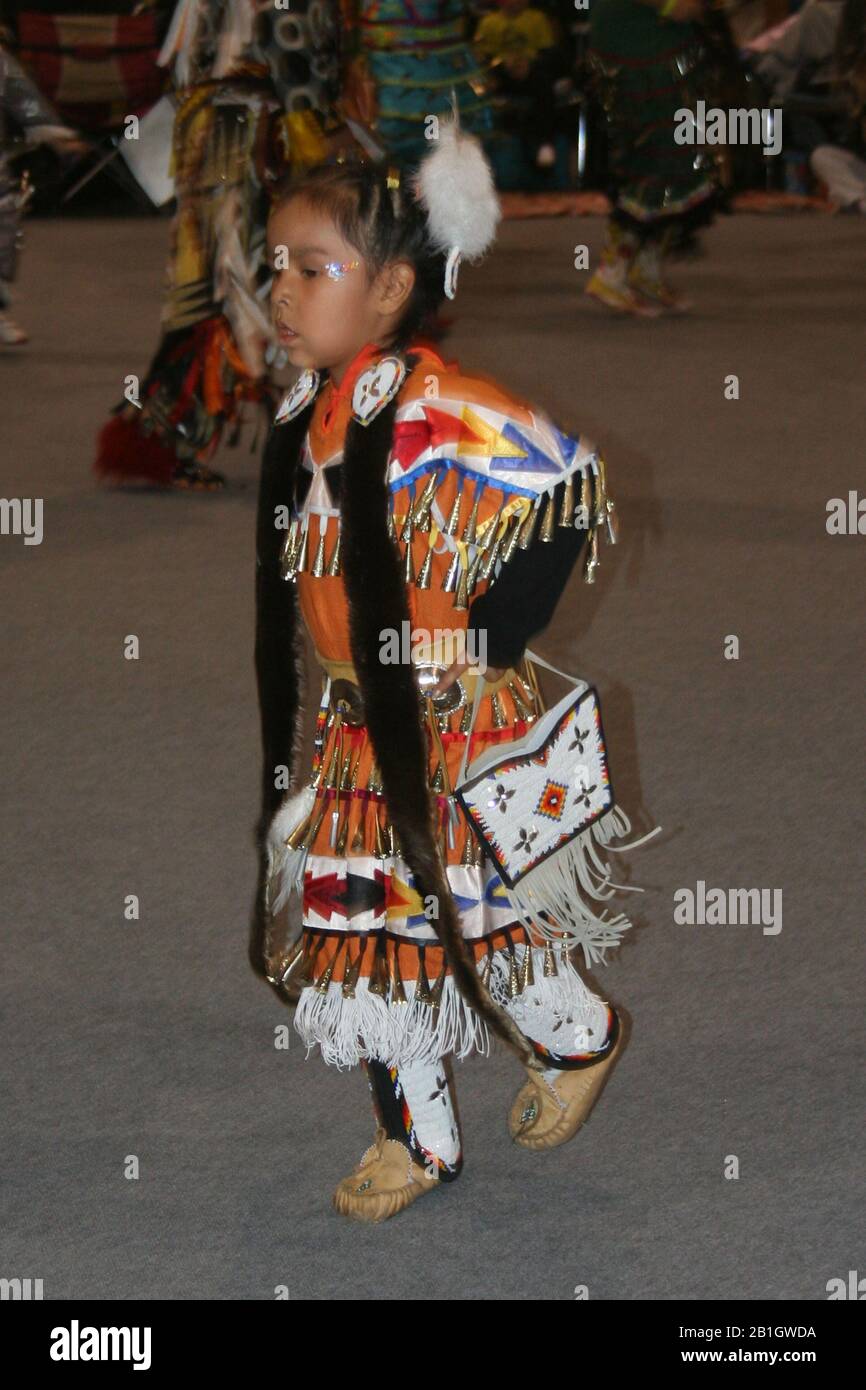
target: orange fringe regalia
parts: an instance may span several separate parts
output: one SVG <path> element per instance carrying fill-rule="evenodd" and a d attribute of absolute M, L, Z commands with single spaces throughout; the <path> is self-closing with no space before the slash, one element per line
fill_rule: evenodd
<path fill-rule="evenodd" d="M 505 670 L 485 682 L 471 738 L 470 757 L 520 738 L 545 709 L 534 668 L 523 654 L 526 638 L 545 625 L 581 549 L 588 581 L 594 578 L 601 532 L 614 533 L 603 462 L 590 442 L 563 434 L 547 417 L 485 380 L 467 376 L 421 343 L 402 356 L 370 344 L 352 362 L 338 390 L 327 375 L 306 371 L 281 405 L 265 451 L 258 510 L 256 654 L 264 747 L 259 886 L 254 957 L 274 984 L 296 1001 L 295 1029 L 338 1068 L 372 1057 L 390 1065 L 486 1050 L 493 1032 L 533 1067 L 541 1064 L 518 1023 L 543 1014 L 554 1029 L 585 989 L 566 950 L 517 921 L 497 872 L 457 809 L 453 793 L 468 732 L 475 685 L 471 672 L 445 696 L 429 699 L 419 685 L 424 664 L 444 667 L 486 632 L 489 664 Z M 281 791 L 299 748 L 301 614 L 323 675 L 312 768 L 288 794 Z M 302 932 L 286 950 L 273 950 L 274 923 L 294 891 L 302 898 Z"/>

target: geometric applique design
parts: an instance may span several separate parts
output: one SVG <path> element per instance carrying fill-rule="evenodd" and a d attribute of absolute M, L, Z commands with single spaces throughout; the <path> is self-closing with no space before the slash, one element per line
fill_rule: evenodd
<path fill-rule="evenodd" d="M 579 479 L 597 470 L 598 455 L 588 439 L 570 438 L 542 411 L 529 412 L 529 419 L 516 419 L 514 410 L 485 401 L 481 392 L 478 402 L 445 397 L 415 398 L 399 406 L 395 422 L 394 443 L 386 477 L 391 492 L 401 488 L 408 473 L 428 474 L 441 465 L 475 479 L 479 487 L 486 480 L 506 492 L 530 498 L 544 497 L 567 475 Z"/>
<path fill-rule="evenodd" d="M 566 468 L 570 465 L 577 451 L 580 437 L 578 436 L 571 437 L 565 434 L 556 426 L 550 421 L 549 426 L 558 443 L 563 456 L 563 460 Z"/>
<path fill-rule="evenodd" d="M 306 875 L 303 892 L 304 907 L 315 911 L 318 916 L 328 921 L 334 916 L 350 920 L 361 913 L 372 911 L 381 912 L 385 905 L 385 881 L 380 873 L 375 880 L 365 875 L 348 873 L 344 876 L 333 872 L 315 877 L 311 874 Z"/>
<path fill-rule="evenodd" d="M 536 814 L 544 815 L 554 820 L 561 820 L 565 808 L 568 791 L 566 785 L 548 780 L 542 792 L 535 810 Z"/>
<path fill-rule="evenodd" d="M 418 457 L 430 447 L 431 434 L 429 422 L 425 420 L 396 421 L 392 437 L 391 460 L 396 461 L 404 472 L 408 472 Z"/>
<path fill-rule="evenodd" d="M 456 444 L 461 436 L 462 428 L 460 418 L 451 413 L 425 405 L 424 410 L 425 423 L 428 434 L 428 447 L 439 448 L 447 444 Z"/>
<path fill-rule="evenodd" d="M 343 460 L 321 471 L 328 491 L 330 504 L 335 508 L 339 507 L 342 493 L 343 471 Z"/>
<path fill-rule="evenodd" d="M 529 451 L 522 440 L 513 438 L 516 433 L 508 421 L 503 432 L 496 426 L 486 421 L 465 404 L 461 416 L 461 430 L 457 448 L 458 459 L 470 461 L 474 459 L 503 460 L 502 464 L 491 462 L 491 469 L 498 466 L 526 471 L 528 464 L 527 455 Z M 545 460 L 545 471 L 550 471 L 550 460 Z"/>
<path fill-rule="evenodd" d="M 414 886 L 414 879 L 409 883 L 401 879 L 396 873 L 392 873 L 388 882 L 387 895 L 386 916 L 390 922 L 393 918 L 405 918 L 405 926 L 409 928 L 420 926 L 431 921 L 424 909 L 425 903 Z M 469 896 L 462 894 L 452 884 L 452 896 L 459 912 L 463 914 L 478 906 L 480 899 L 476 896 Z"/>
<path fill-rule="evenodd" d="M 422 899 L 415 889 L 393 873 L 388 880 L 386 894 L 386 916 L 391 917 L 405 917 L 408 923 L 416 919 L 425 920 Z"/>
<path fill-rule="evenodd" d="M 547 452 L 536 445 L 509 420 L 505 425 L 498 439 L 508 441 L 511 447 L 506 455 L 505 450 L 498 450 L 491 466 L 491 471 L 500 472 L 509 470 L 524 473 L 532 473 L 557 474 L 563 471 L 561 465 Z"/>
<path fill-rule="evenodd" d="M 484 902 L 491 906 L 506 909 L 510 908 L 510 903 L 505 891 L 501 878 L 498 874 L 494 873 L 486 885 L 484 892 Z"/>
<path fill-rule="evenodd" d="M 434 919 L 424 912 L 425 904 L 404 861 L 397 859 L 378 860 L 362 856 L 337 859 L 324 855 L 308 856 L 303 889 L 303 923 L 307 928 L 343 931 L 389 931 L 420 944 L 437 941 Z M 448 882 L 467 937 L 480 937 L 498 929 L 514 920 L 514 913 L 495 868 L 487 861 L 480 867 L 447 865 Z"/>
<path fill-rule="evenodd" d="M 538 865 L 568 843 L 613 806 L 613 798 L 597 693 L 586 686 L 581 693 L 565 698 L 521 738 L 476 760 L 475 770 L 456 793 L 507 887 L 512 888 Z"/>

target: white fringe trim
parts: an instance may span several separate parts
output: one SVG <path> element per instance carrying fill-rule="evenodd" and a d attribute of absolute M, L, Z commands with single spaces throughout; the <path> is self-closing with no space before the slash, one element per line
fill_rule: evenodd
<path fill-rule="evenodd" d="M 555 952 L 557 975 L 544 977 L 544 949 L 515 945 L 518 972 L 523 967 L 526 949 L 531 949 L 535 983 L 513 998 L 509 998 L 507 991 L 510 968 L 509 955 L 505 952 L 496 952 L 489 985 L 491 996 L 506 1009 L 523 1032 L 553 1052 L 565 1055 L 579 1052 L 599 1050 L 607 1036 L 607 1003 L 589 989 L 570 960 Z"/>
<path fill-rule="evenodd" d="M 611 917 L 592 908 L 583 897 L 605 902 L 617 891 L 643 892 L 643 888 L 613 883 L 611 871 L 600 858 L 597 846 L 613 851 L 631 850 L 661 831 L 659 826 L 647 835 L 616 847 L 609 842 L 630 833 L 631 824 L 625 812 L 614 806 L 571 842 L 529 873 L 513 888 L 502 887 L 520 922 L 532 935 L 569 948 L 582 947 L 587 964 L 604 963 L 605 951 L 620 945 L 622 936 L 632 925 L 624 913 Z M 556 925 L 551 926 L 540 915 L 546 912 Z"/>
<path fill-rule="evenodd" d="M 307 1047 L 307 1059 L 318 1044 L 324 1061 L 340 1070 L 358 1065 L 362 1059 L 377 1059 L 394 1068 L 420 1061 L 433 1062 L 450 1053 L 459 1060 L 473 1054 L 488 1055 L 493 1042 L 487 1025 L 463 999 L 450 975 L 444 982 L 439 1011 L 412 997 L 416 981 L 404 980 L 408 1002 L 397 1005 L 369 992 L 367 978 L 359 978 L 354 997 L 343 998 L 341 983 L 332 982 L 324 995 L 310 985 L 301 990 L 293 1026 Z M 589 990 L 572 964 L 557 953 L 556 977 L 543 977 L 544 949 L 532 948 L 535 983 L 513 999 L 507 995 L 510 961 L 508 951 L 495 950 L 489 985 L 491 996 L 507 1010 L 524 1032 L 554 1052 L 565 1053 L 598 1049 L 606 1037 L 606 1004 Z M 518 967 L 522 964 L 526 946 L 515 946 Z M 486 955 L 476 964 L 480 975 L 486 962 Z"/>
<path fill-rule="evenodd" d="M 332 982 L 324 995 L 311 986 L 302 989 L 295 1013 L 294 1027 L 307 1046 L 307 1057 L 318 1043 L 324 1062 L 339 1069 L 356 1066 L 362 1059 L 377 1059 L 392 1067 L 415 1061 L 435 1061 L 450 1052 L 460 1060 L 473 1053 L 487 1054 L 490 1050 L 490 1032 L 479 1016 L 465 1003 L 450 975 L 444 980 L 439 1010 L 412 998 L 416 981 L 404 981 L 408 1002 L 396 1005 L 369 991 L 367 977 L 358 979 L 354 998 L 343 998 L 342 984 Z"/>

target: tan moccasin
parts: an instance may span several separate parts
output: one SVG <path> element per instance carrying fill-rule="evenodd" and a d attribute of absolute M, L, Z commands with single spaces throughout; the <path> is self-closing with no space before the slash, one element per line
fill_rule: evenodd
<path fill-rule="evenodd" d="M 373 1145 L 368 1148 L 351 1174 L 340 1182 L 333 1196 L 333 1204 L 340 1213 L 352 1219 L 365 1222 L 381 1222 L 398 1213 L 427 1192 L 438 1186 L 438 1176 L 415 1161 L 405 1144 L 388 1138 L 385 1128 L 378 1127 Z"/>
<path fill-rule="evenodd" d="M 587 1118 L 601 1090 L 624 1045 L 624 1032 L 620 1022 L 614 1045 L 602 1060 L 585 1067 L 560 1070 L 554 1082 L 550 1084 L 540 1072 L 528 1072 L 530 1078 L 519 1091 L 509 1113 L 508 1126 L 514 1142 L 529 1149 L 544 1150 L 557 1146 L 571 1139 Z"/>

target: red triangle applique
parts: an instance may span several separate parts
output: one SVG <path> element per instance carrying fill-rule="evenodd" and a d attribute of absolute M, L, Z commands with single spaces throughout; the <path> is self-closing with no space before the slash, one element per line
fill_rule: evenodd
<path fill-rule="evenodd" d="M 396 422 L 394 427 L 391 457 L 396 460 L 404 471 L 408 470 L 423 451 L 431 445 L 431 431 L 428 422 L 423 419 L 400 421 Z"/>
<path fill-rule="evenodd" d="M 304 907 L 313 909 L 319 915 L 328 920 L 336 913 L 341 916 L 345 915 L 342 900 L 345 884 L 336 872 L 315 878 L 309 877 L 304 885 Z"/>
<path fill-rule="evenodd" d="M 429 428 L 430 445 L 434 448 L 447 443 L 457 443 L 462 437 L 462 424 L 460 419 L 451 414 L 436 409 L 425 404 L 424 409 Z"/>

